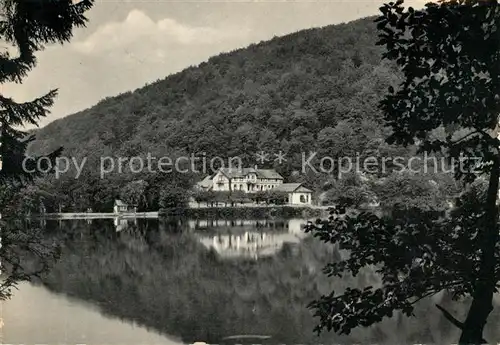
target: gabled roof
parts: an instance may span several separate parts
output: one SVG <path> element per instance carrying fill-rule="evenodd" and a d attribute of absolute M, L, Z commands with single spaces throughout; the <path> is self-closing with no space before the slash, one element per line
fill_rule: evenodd
<path fill-rule="evenodd" d="M 115 200 L 115 205 L 118 206 L 124 206 L 124 207 L 128 205 L 126 204 L 120 200 L 118 199 Z"/>
<path fill-rule="evenodd" d="M 266 169 L 244 168 L 240 169 L 236 168 L 222 168 L 218 170 L 227 177 L 230 178 L 242 178 L 246 176 L 251 173 L 255 173 L 259 178 L 268 179 L 283 179 L 283 177 L 273 169 Z"/>
<path fill-rule="evenodd" d="M 279 185 L 272 189 L 272 191 L 283 192 L 291 193 L 296 192 L 311 193 L 313 192 L 309 189 L 302 186 L 302 183 L 284 183 L 280 185 Z"/>
<path fill-rule="evenodd" d="M 258 177 L 268 179 L 283 179 L 283 177 L 273 169 L 258 169 L 257 172 Z"/>
<path fill-rule="evenodd" d="M 243 177 L 248 173 L 247 169 L 227 168 L 220 168 L 219 171 L 228 178 Z"/>
<path fill-rule="evenodd" d="M 212 186 L 213 181 L 211 176 L 206 176 L 203 180 L 198 182 L 198 185 L 202 187 L 208 188 Z"/>
<path fill-rule="evenodd" d="M 314 192 L 313 191 L 303 186 L 300 186 L 299 188 L 295 190 L 295 192 L 310 193 Z"/>

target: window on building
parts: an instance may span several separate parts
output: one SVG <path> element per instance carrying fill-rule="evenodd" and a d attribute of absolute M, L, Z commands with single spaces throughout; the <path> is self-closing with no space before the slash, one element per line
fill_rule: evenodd
<path fill-rule="evenodd" d="M 300 196 L 300 202 L 302 203 L 306 203 L 306 199 L 304 195 L 302 193 Z"/>

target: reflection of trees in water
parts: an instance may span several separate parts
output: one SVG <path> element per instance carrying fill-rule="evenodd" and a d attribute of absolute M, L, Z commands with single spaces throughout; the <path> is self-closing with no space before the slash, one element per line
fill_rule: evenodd
<path fill-rule="evenodd" d="M 60 253 L 60 249 L 56 243 L 44 237 L 43 232 L 44 222 L 31 223 L 24 220 L 12 219 L 8 221 L 0 221 L 0 236 L 1 240 L 0 257 L 2 275 L 2 280 L 0 284 L 0 299 L 4 300 L 12 297 L 12 291 L 20 282 L 31 281 L 38 278 L 39 279 L 50 270 L 51 264 L 52 266 L 59 257 Z"/>
<path fill-rule="evenodd" d="M 362 342 L 397 343 L 451 343 L 457 336 L 434 306 L 435 301 L 425 300 L 415 309 L 416 318 L 409 319 L 398 315 L 371 328 L 357 329 L 347 336 L 323 333 L 319 339 L 311 332 L 316 323 L 306 305 L 320 295 L 331 291 L 332 284 L 338 292 L 352 285 L 377 285 L 377 278 L 372 271 L 363 271 L 357 277 L 332 281 L 320 273 L 325 263 L 341 255 L 339 251 L 312 238 L 306 239 L 298 246 L 285 246 L 277 255 L 258 261 L 223 261 L 207 249 L 189 232 L 175 232 L 172 224 L 163 226 L 163 231 L 158 231 L 158 224 L 149 227 L 148 231 L 143 231 L 143 225 L 117 233 L 110 222 L 95 222 L 91 225 L 84 223 L 68 222 L 61 230 L 51 232 L 51 237 L 65 240 L 62 258 L 47 277 L 43 279 L 45 285 L 51 289 L 99 305 L 105 313 L 131 321 L 170 335 L 182 337 L 185 342 L 203 341 L 210 343 L 221 343 L 224 337 L 239 334 L 269 335 L 273 338 L 258 343 L 315 343 L 329 341 L 344 343 Z M 457 310 L 457 306 L 448 302 L 445 295 L 441 303 L 455 312 L 459 317 L 464 315 L 466 309 Z M 487 332 L 498 335 L 493 322 Z M 141 248 L 130 244 L 140 240 Z M 487 339 L 499 339 L 493 335 Z M 491 315 L 493 320 L 499 315 Z"/>

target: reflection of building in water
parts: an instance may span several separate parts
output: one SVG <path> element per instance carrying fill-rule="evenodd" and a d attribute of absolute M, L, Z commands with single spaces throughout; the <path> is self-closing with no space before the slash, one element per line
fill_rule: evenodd
<path fill-rule="evenodd" d="M 200 236 L 200 241 L 208 248 L 212 248 L 216 251 L 223 257 L 231 258 L 234 257 L 243 257 L 256 258 L 275 254 L 282 248 L 284 243 L 299 243 L 306 235 L 302 229 L 304 222 L 300 219 L 285 221 L 285 228 L 287 232 L 276 233 L 274 232 L 264 232 L 255 230 L 237 234 L 216 234 L 209 236 Z"/>
<path fill-rule="evenodd" d="M 304 221 L 300 219 L 278 220 L 262 219 L 264 220 L 244 220 L 240 219 L 236 220 L 220 219 L 198 219 L 196 220 L 189 220 L 188 225 L 189 229 L 196 230 L 212 228 L 222 228 L 226 227 L 231 228 L 243 227 L 258 228 L 262 228 L 279 229 L 288 230 L 289 232 L 298 233 L 302 232 L 302 226 Z"/>
<path fill-rule="evenodd" d="M 227 227 L 248 226 L 260 226 L 257 224 L 261 224 L 267 222 L 264 220 L 261 221 L 257 220 L 239 220 L 217 219 L 199 219 L 195 220 L 189 220 L 188 223 L 189 228 L 194 230 L 201 229 L 223 227 Z"/>
<path fill-rule="evenodd" d="M 114 225 L 116 229 L 117 232 L 121 231 L 133 225 L 137 225 L 137 219 L 135 218 L 131 219 L 127 219 L 118 217 L 115 217 L 114 220 Z"/>
<path fill-rule="evenodd" d="M 287 226 L 289 233 L 297 234 L 301 234 L 304 233 L 303 229 L 304 225 L 304 221 L 300 219 L 291 219 L 287 221 Z"/>

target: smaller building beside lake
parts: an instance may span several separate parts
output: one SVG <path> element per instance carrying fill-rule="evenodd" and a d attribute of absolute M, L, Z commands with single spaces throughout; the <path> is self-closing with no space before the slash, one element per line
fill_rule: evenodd
<path fill-rule="evenodd" d="M 281 192 L 286 194 L 285 201 L 286 203 L 294 205 L 310 205 L 312 202 L 312 190 L 305 187 L 300 183 L 285 183 L 276 187 L 273 191 Z"/>
<path fill-rule="evenodd" d="M 136 212 L 136 207 L 133 207 L 129 205 L 118 199 L 116 199 L 114 204 L 113 211 L 115 214 L 131 212 Z"/>

